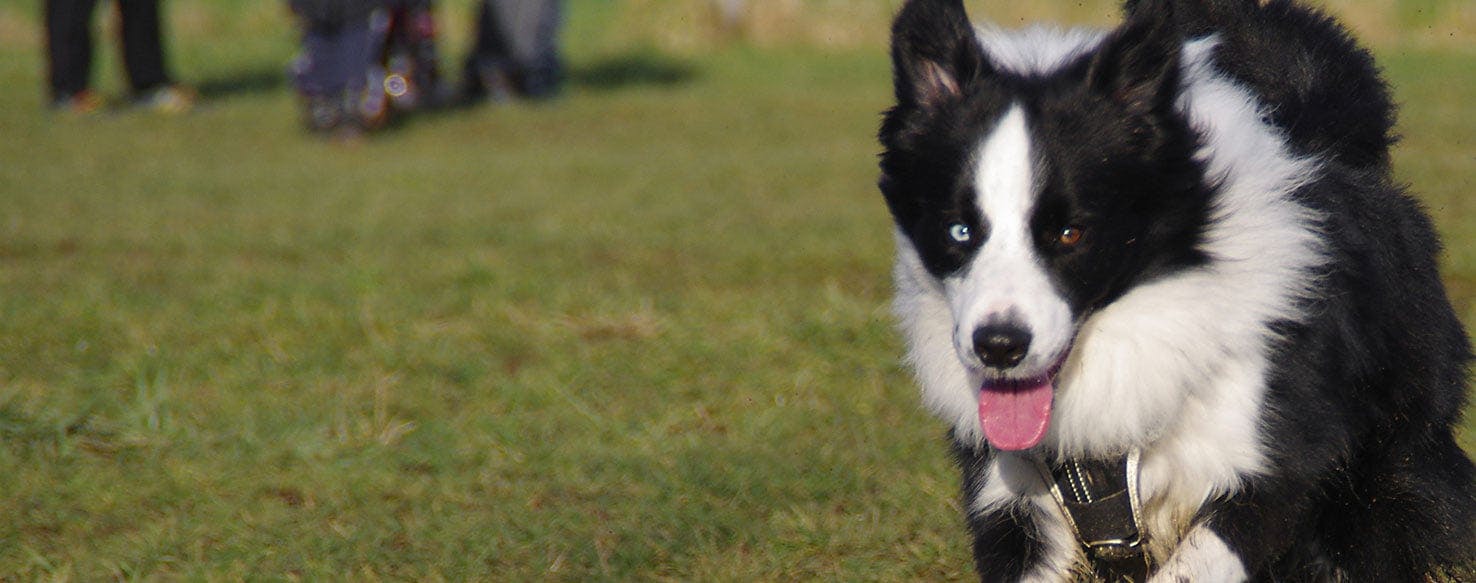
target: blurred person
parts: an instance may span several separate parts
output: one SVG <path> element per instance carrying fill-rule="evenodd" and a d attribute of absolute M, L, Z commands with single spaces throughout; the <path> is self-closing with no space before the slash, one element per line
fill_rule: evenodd
<path fill-rule="evenodd" d="M 356 137 L 380 121 L 383 108 L 371 100 L 367 88 L 375 46 L 371 17 L 383 2 L 372 0 L 290 0 L 289 5 L 300 20 L 302 32 L 301 51 L 292 66 L 291 75 L 302 100 L 304 125 L 312 132 L 330 134 L 346 138 Z"/>
<path fill-rule="evenodd" d="M 562 23 L 561 4 L 560 0 L 483 0 L 476 23 L 475 44 L 466 62 L 464 96 L 469 101 L 503 101 L 513 97 L 541 100 L 557 95 L 563 82 L 564 70 L 558 47 L 558 34 Z"/>
<path fill-rule="evenodd" d="M 91 23 L 97 0 L 45 0 L 44 17 L 47 35 L 50 103 L 54 110 L 88 114 L 101 109 L 104 101 L 89 88 L 93 47 Z M 138 107 L 168 113 L 185 112 L 193 106 L 196 97 L 192 90 L 173 82 L 165 62 L 158 0 L 117 0 L 122 46 L 122 59 L 132 92 L 132 102 Z"/>
<path fill-rule="evenodd" d="M 302 48 L 292 67 L 293 82 L 302 98 L 304 123 L 308 130 L 340 138 L 355 138 L 386 123 L 393 111 L 405 111 L 435 105 L 445 101 L 436 61 L 433 0 L 290 0 L 289 4 L 302 22 Z"/>

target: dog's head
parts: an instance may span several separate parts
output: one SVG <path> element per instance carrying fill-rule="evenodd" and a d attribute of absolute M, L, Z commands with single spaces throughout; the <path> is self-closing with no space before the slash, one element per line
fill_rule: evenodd
<path fill-rule="evenodd" d="M 899 233 L 899 306 L 904 318 L 948 318 L 947 329 L 913 334 L 913 358 L 923 376 L 961 376 L 934 385 L 951 387 L 928 397 L 945 415 L 974 415 L 991 445 L 1004 450 L 1029 449 L 1041 441 L 1050 423 L 1057 376 L 1071 356 L 1084 322 L 1135 287 L 1156 277 L 1191 268 L 1207 260 L 1199 246 L 1210 205 L 1202 165 L 1195 157 L 1198 138 L 1179 109 L 1183 41 L 1175 30 L 1167 1 L 1145 0 L 1124 25 L 1106 33 L 1033 29 L 1008 33 L 973 29 L 959 0 L 909 0 L 894 23 L 892 43 L 896 105 L 886 113 L 882 129 L 881 188 Z M 944 347 L 956 363 L 928 363 L 945 357 L 934 354 Z"/>

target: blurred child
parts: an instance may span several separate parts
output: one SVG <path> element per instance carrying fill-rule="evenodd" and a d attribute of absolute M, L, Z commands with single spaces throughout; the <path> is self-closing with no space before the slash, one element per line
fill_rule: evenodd
<path fill-rule="evenodd" d="M 335 134 L 340 137 L 356 137 L 376 122 L 374 112 L 366 107 L 367 89 L 373 44 L 371 17 L 380 6 L 377 0 L 290 0 L 290 5 L 301 21 L 302 31 L 302 49 L 292 68 L 293 81 L 302 99 L 304 124 L 311 132 Z"/>
<path fill-rule="evenodd" d="M 340 138 L 355 138 L 386 123 L 393 111 L 404 111 L 440 104 L 442 91 L 438 74 L 434 44 L 435 28 L 431 0 L 290 0 L 290 4 L 302 23 L 302 49 L 292 68 L 293 81 L 302 99 L 304 124 L 310 131 Z"/>

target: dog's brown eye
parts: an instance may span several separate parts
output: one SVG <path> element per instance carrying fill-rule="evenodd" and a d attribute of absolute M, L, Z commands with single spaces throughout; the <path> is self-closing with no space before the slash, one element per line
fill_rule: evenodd
<path fill-rule="evenodd" d="M 1071 247 L 1077 245 L 1081 240 L 1084 234 L 1084 230 L 1080 227 L 1072 226 L 1068 226 L 1062 230 L 1058 236 L 1057 242 L 1061 245 L 1067 247 Z"/>

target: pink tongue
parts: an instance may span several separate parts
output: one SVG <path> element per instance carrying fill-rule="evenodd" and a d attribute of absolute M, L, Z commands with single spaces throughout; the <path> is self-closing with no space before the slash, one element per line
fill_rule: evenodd
<path fill-rule="evenodd" d="M 987 383 L 981 391 L 979 401 L 979 416 L 987 440 L 997 449 L 1008 451 L 1017 451 L 1031 448 L 1040 442 L 1046 432 L 1050 419 L 1054 387 L 1049 379 L 1040 380 L 1018 385 L 991 386 Z"/>

